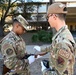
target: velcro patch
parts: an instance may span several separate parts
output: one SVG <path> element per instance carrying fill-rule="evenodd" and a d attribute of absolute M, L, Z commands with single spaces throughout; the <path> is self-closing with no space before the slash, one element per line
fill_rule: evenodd
<path fill-rule="evenodd" d="M 60 55 L 68 59 L 70 55 L 70 53 L 64 50 L 60 49 L 58 53 Z"/>
<path fill-rule="evenodd" d="M 10 45 L 11 44 L 5 43 L 3 46 L 3 50 L 7 49 Z"/>
<path fill-rule="evenodd" d="M 7 42 L 4 42 L 2 45 L 2 50 L 5 54 L 10 55 L 14 54 L 13 53 L 13 48 L 11 44 Z"/>

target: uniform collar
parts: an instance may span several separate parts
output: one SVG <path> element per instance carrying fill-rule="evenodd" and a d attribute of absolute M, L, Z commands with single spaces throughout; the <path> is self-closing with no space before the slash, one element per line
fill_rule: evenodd
<path fill-rule="evenodd" d="M 62 27 L 61 27 L 57 32 L 52 39 L 52 40 L 56 39 L 59 34 L 64 30 L 68 28 L 68 26 L 66 25 Z"/>
<path fill-rule="evenodd" d="M 21 38 L 19 34 L 19 36 L 15 33 L 12 31 L 10 33 L 5 36 L 1 41 L 0 39 L 0 45 L 4 39 L 8 39 L 8 37 L 13 37 L 15 41 L 21 40 L 23 38 Z"/>
<path fill-rule="evenodd" d="M 20 34 L 19 37 L 15 32 L 11 31 L 12 36 L 14 36 L 14 39 L 19 40 L 20 40 L 21 36 L 20 38 Z"/>

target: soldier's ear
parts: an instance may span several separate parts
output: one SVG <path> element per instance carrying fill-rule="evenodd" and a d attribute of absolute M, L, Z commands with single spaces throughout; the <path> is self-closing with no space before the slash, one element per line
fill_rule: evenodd
<path fill-rule="evenodd" d="M 15 27 L 18 28 L 19 26 L 18 22 L 17 24 L 16 22 Z"/>

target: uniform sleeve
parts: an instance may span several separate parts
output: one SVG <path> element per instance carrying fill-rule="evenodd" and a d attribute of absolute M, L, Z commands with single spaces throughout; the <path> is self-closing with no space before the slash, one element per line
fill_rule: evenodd
<path fill-rule="evenodd" d="M 72 59 L 73 55 L 71 51 L 72 47 L 71 49 L 71 45 L 69 48 L 69 45 L 63 42 L 60 43 L 56 44 L 54 50 L 55 50 L 55 54 L 54 52 L 52 53 L 51 54 L 52 58 L 56 58 L 54 59 L 56 60 L 53 60 L 55 67 L 58 71 L 60 74 L 67 68 L 69 62 L 71 65 L 71 62 L 70 62 Z M 54 54 L 56 55 L 53 55 Z M 55 56 L 56 57 L 54 57 L 54 56 Z M 73 62 L 74 62 L 74 61 L 73 60 Z"/>
<path fill-rule="evenodd" d="M 41 48 L 41 52 L 46 52 L 46 53 L 50 52 L 51 48 L 51 46 L 48 46 L 44 48 Z"/>
<path fill-rule="evenodd" d="M 10 69 L 17 70 L 19 69 L 20 70 L 24 68 L 25 67 L 24 64 L 29 62 L 28 61 L 27 59 L 26 61 L 24 60 L 18 59 L 16 55 L 15 51 L 11 43 L 6 41 L 3 43 L 2 44 L 1 48 L 2 46 L 1 50 L 4 58 L 4 63 L 6 67 Z"/>

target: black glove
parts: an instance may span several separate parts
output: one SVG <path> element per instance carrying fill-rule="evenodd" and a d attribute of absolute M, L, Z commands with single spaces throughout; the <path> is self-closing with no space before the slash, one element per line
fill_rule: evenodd
<path fill-rule="evenodd" d="M 42 60 L 43 63 L 46 68 L 49 68 L 49 61 L 47 60 Z"/>
<path fill-rule="evenodd" d="M 47 60 L 42 60 L 43 64 L 47 69 L 47 71 L 55 71 L 55 69 L 54 68 L 50 68 L 49 65 L 49 61 Z"/>

